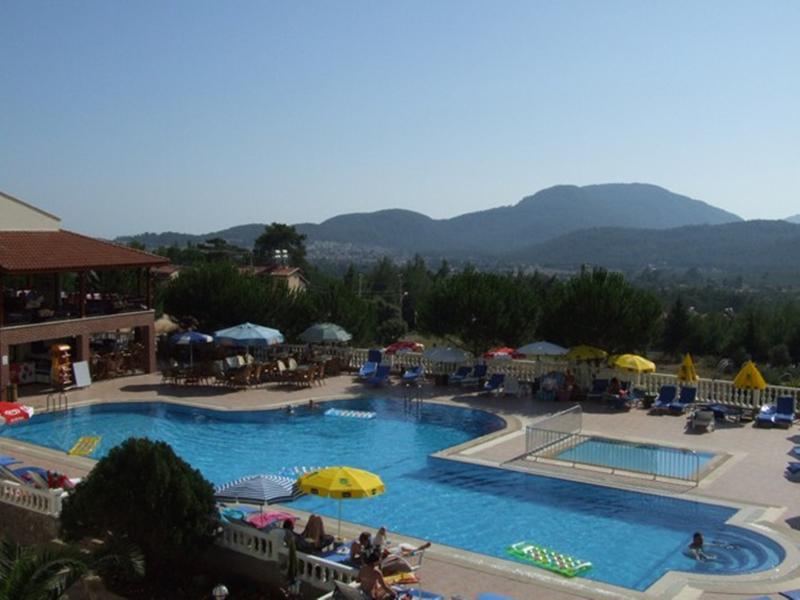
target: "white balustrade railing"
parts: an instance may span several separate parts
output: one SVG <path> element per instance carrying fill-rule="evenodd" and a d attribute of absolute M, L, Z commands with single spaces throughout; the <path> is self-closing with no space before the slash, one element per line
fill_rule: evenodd
<path fill-rule="evenodd" d="M 62 489 L 40 489 L 24 484 L 12 481 L 0 480 L 0 502 L 12 505 L 37 513 L 56 517 L 60 515 L 62 503 L 62 497 L 64 493 Z"/>
<path fill-rule="evenodd" d="M 282 567 L 286 564 L 288 551 L 282 540 L 282 531 L 272 535 L 268 532 L 261 532 L 250 527 L 238 525 L 234 523 L 223 523 L 221 535 L 217 540 L 218 545 L 238 553 L 246 555 L 260 560 L 278 563 Z M 355 568 L 301 552 L 297 552 L 298 568 L 298 579 L 313 586 L 318 589 L 332 590 L 336 581 L 347 583 L 354 581 L 359 571 Z"/>
<path fill-rule="evenodd" d="M 617 371 L 604 367 L 598 369 L 587 363 L 571 364 L 556 360 L 494 360 L 472 359 L 457 364 L 432 362 L 419 353 L 400 353 L 383 359 L 388 360 L 397 372 L 413 366 L 422 365 L 430 376 L 453 373 L 459 366 L 471 366 L 479 361 L 488 364 L 488 373 L 502 373 L 523 382 L 531 382 L 550 372 L 563 372 L 570 367 L 580 386 L 589 387 L 594 376 L 608 378 L 621 375 Z M 770 385 L 764 390 L 743 390 L 735 388 L 731 380 L 709 379 L 702 378 L 693 384 L 697 389 L 697 398 L 702 401 L 711 401 L 729 405 L 756 409 L 766 404 L 773 404 L 780 396 L 792 396 L 800 404 L 800 388 L 785 386 Z M 633 385 L 650 393 L 657 393 L 663 385 L 680 385 L 676 374 L 660 373 L 631 374 L 629 378 Z M 368 349 L 333 346 L 325 348 L 327 353 L 347 359 L 347 366 L 356 370 L 367 361 Z M 302 351 L 303 346 L 286 345 L 289 351 Z"/>

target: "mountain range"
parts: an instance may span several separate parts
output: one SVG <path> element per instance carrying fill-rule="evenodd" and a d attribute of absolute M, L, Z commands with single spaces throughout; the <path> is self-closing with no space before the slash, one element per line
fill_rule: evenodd
<path fill-rule="evenodd" d="M 498 256 L 572 232 L 589 228 L 612 227 L 663 229 L 687 225 L 716 224 L 741 221 L 740 217 L 700 201 L 674 193 L 654 185 L 633 183 L 581 186 L 563 185 L 544 189 L 512 206 L 504 206 L 437 220 L 413 211 L 397 209 L 339 215 L 319 224 L 307 223 L 295 224 L 297 230 L 306 235 L 309 243 L 324 242 L 372 248 L 387 253 L 419 253 L 424 255 L 461 256 Z M 220 237 L 236 245 L 251 247 L 264 228 L 264 224 L 248 224 L 200 235 L 169 232 L 159 234 L 147 233 L 117 239 L 123 242 L 135 240 L 150 248 L 164 245 L 197 243 L 213 237 Z"/>
<path fill-rule="evenodd" d="M 386 254 L 401 260 L 417 253 L 431 259 L 469 260 L 500 266 L 532 266 L 570 269 L 587 263 L 620 269 L 634 269 L 648 266 L 671 268 L 711 268 L 727 271 L 758 270 L 785 271 L 800 262 L 800 215 L 781 221 L 744 221 L 734 214 L 654 185 L 633 183 L 580 186 L 563 185 L 544 189 L 514 204 L 437 220 L 413 211 L 398 209 L 339 215 L 318 224 L 301 223 L 294 226 L 307 236 L 309 255 L 313 260 L 368 262 Z M 200 235 L 171 232 L 142 234 L 117 239 L 122 242 L 136 240 L 151 248 L 167 245 L 197 243 L 216 237 L 248 249 L 264 230 L 264 224 L 248 224 Z"/>

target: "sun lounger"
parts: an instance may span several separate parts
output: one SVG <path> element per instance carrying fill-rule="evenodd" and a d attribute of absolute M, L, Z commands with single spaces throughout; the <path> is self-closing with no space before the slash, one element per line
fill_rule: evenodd
<path fill-rule="evenodd" d="M 424 369 L 422 365 L 416 366 L 410 368 L 405 371 L 402 377 L 402 382 L 405 384 L 412 384 L 421 381 L 424 375 Z"/>
<path fill-rule="evenodd" d="M 687 420 L 686 429 L 694 431 L 699 430 L 709 432 L 713 431 L 715 427 L 715 413 L 707 407 L 701 407 L 693 411 Z"/>
<path fill-rule="evenodd" d="M 365 382 L 374 386 L 380 386 L 388 382 L 390 374 L 390 366 L 381 364 L 377 368 L 374 375 L 370 377 Z"/>
<path fill-rule="evenodd" d="M 677 393 L 677 388 L 673 385 L 663 385 L 650 410 L 650 414 L 662 414 L 669 411 L 669 407 L 675 400 Z"/>
<path fill-rule="evenodd" d="M 610 382 L 606 379 L 594 379 L 592 382 L 592 386 L 587 393 L 586 397 L 588 401 L 595 400 L 602 400 L 605 396 Z"/>
<path fill-rule="evenodd" d="M 693 387 L 681 387 L 679 397 L 668 405 L 667 409 L 670 414 L 677 415 L 684 414 L 689 406 L 695 403 L 697 390 Z"/>
<path fill-rule="evenodd" d="M 795 401 L 793 397 L 789 396 L 782 396 L 777 399 L 776 404 L 776 411 L 773 419 L 775 424 L 781 427 L 788 428 L 792 425 L 795 419 Z"/>
<path fill-rule="evenodd" d="M 484 393 L 500 392 L 503 388 L 505 379 L 505 375 L 501 373 L 495 373 L 491 375 L 489 380 L 484 384 L 483 389 Z"/>
<path fill-rule="evenodd" d="M 464 377 L 461 381 L 461 386 L 479 385 L 481 380 L 485 378 L 487 370 L 487 365 L 483 364 L 478 364 L 474 366 L 471 374 Z"/>
<path fill-rule="evenodd" d="M 449 383 L 460 384 L 463 380 L 474 368 L 467 366 L 460 366 L 454 373 L 450 374 L 448 379 Z"/>

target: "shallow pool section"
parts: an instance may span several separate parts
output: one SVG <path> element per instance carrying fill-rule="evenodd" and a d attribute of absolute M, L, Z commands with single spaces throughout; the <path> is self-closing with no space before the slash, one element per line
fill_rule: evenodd
<path fill-rule="evenodd" d="M 515 542 L 526 540 L 594 563 L 586 578 L 643 591 L 670 569 L 730 575 L 770 569 L 783 561 L 784 550 L 770 539 L 725 523 L 736 511 L 732 508 L 456 462 L 429 456 L 435 452 L 504 427 L 501 419 L 486 412 L 430 403 L 409 411 L 401 400 L 365 398 L 335 402 L 336 407 L 377 412 L 375 420 L 324 416 L 325 403 L 313 411 L 303 406 L 290 415 L 282 411 L 214 411 L 161 403 L 103 404 L 73 409 L 64 414 L 38 415 L 28 422 L 0 429 L 0 434 L 65 451 L 82 435 L 102 435 L 95 459 L 130 436 L 144 436 L 169 442 L 180 455 L 216 484 L 250 474 L 292 472 L 294 468 L 341 464 L 365 468 L 381 475 L 388 491 L 378 498 L 344 501 L 342 518 L 375 528 L 384 524 L 392 531 L 511 561 L 506 549 Z M 716 560 L 699 564 L 684 554 L 694 530 L 701 530 L 708 541 L 719 542 Z M 304 497 L 293 503 L 299 508 L 327 516 L 329 530 L 335 527 L 338 502 L 323 498 Z"/>
<path fill-rule="evenodd" d="M 714 453 L 690 451 L 677 448 L 648 444 L 633 443 L 622 440 L 594 439 L 589 438 L 559 453 L 552 458 L 580 463 L 686 480 L 695 478 L 714 457 Z"/>

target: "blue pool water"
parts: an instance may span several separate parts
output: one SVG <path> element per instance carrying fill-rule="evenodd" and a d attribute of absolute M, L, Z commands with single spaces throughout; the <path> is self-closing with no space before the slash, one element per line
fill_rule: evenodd
<path fill-rule="evenodd" d="M 583 463 L 682 479 L 692 478 L 696 470 L 702 470 L 715 455 L 707 452 L 696 452 L 697 462 L 687 455 L 686 451 L 680 449 L 648 444 L 639 444 L 623 441 L 600 439 L 590 439 L 558 454 L 555 458 Z"/>
<path fill-rule="evenodd" d="M 0 434 L 67 451 L 81 435 L 102 435 L 95 459 L 130 436 L 143 436 L 169 442 L 177 452 L 216 485 L 247 474 L 280 472 L 292 467 L 345 464 L 378 472 L 386 483 L 387 493 L 374 499 L 344 501 L 342 518 L 376 527 L 384 524 L 392 531 L 508 560 L 505 549 L 511 544 L 525 539 L 595 563 L 585 577 L 642 591 L 669 570 L 735 574 L 772 568 L 783 560 L 783 548 L 768 539 L 739 527 L 724 525 L 736 510 L 720 506 L 466 464 L 430 457 L 431 453 L 502 428 L 502 420 L 489 413 L 462 408 L 429 404 L 409 413 L 400 401 L 378 398 L 337 401 L 336 407 L 375 411 L 378 416 L 372 420 L 323 416 L 324 406 L 312 413 L 304 406 L 291 416 L 281 411 L 220 412 L 160 403 L 94 405 L 70 410 L 66 415 L 39 415 L 28 422 L 0 429 Z M 682 554 L 695 530 L 702 530 L 707 540 L 720 540 L 726 545 L 712 549 L 718 560 L 700 564 Z M 328 516 L 328 529 L 334 529 L 338 502 L 318 497 L 304 497 L 294 503 L 300 508 Z"/>

